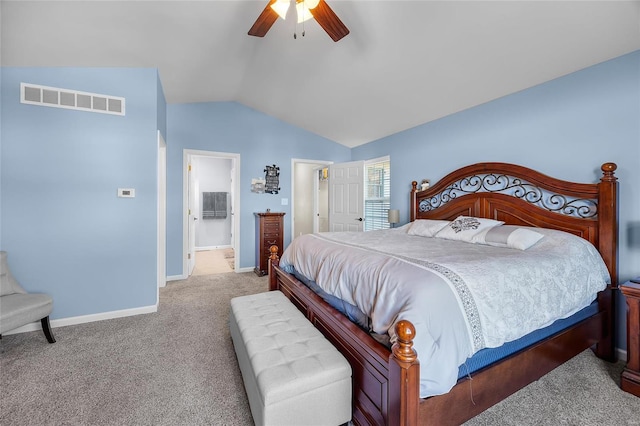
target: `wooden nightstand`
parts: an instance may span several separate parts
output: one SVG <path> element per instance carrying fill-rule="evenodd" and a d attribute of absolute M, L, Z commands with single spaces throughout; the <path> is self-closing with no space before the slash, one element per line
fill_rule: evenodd
<path fill-rule="evenodd" d="M 626 299 L 627 307 L 627 365 L 621 375 L 621 388 L 626 391 L 640 397 L 640 277 L 623 284 L 620 288 Z"/>

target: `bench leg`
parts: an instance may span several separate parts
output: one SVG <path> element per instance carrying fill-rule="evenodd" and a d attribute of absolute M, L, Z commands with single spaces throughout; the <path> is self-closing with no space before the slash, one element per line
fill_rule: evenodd
<path fill-rule="evenodd" d="M 51 329 L 49 320 L 49 316 L 46 317 L 41 319 L 42 328 L 45 335 L 49 343 L 55 343 L 56 341 L 54 337 Z"/>

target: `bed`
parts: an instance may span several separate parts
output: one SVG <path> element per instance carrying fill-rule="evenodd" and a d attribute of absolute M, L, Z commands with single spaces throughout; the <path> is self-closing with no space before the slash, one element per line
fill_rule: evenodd
<path fill-rule="evenodd" d="M 281 290 L 340 351 L 350 363 L 353 371 L 353 423 L 360 424 L 416 425 L 421 424 L 460 424 L 530 383 L 591 346 L 602 359 L 614 360 L 614 293 L 617 289 L 617 179 L 614 174 L 617 165 L 609 162 L 601 166 L 602 175 L 599 183 L 575 183 L 552 178 L 525 167 L 502 163 L 480 163 L 462 168 L 447 175 L 431 188 L 420 192 L 413 181 L 410 199 L 410 220 L 453 220 L 461 216 L 497 220 L 505 224 L 561 231 L 580 237 L 596 248 L 610 278 L 603 290 L 598 292 L 595 307 L 567 326 L 563 325 L 540 340 L 529 342 L 515 352 L 491 362 L 470 374 L 461 376 L 450 391 L 421 399 L 421 363 L 414 347 L 419 332 L 411 321 L 402 318 L 393 325 L 394 347 L 389 348 L 333 307 L 300 280 L 280 267 L 276 247 L 272 248 L 270 279 L 270 290 Z M 435 367 L 423 356 L 423 369 Z"/>

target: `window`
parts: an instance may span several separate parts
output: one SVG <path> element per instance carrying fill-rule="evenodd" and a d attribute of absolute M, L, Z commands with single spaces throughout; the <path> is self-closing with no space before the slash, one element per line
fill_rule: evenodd
<path fill-rule="evenodd" d="M 387 212 L 390 208 L 390 160 L 388 156 L 365 162 L 365 216 L 364 229 L 365 231 L 381 229 L 386 229 L 390 227 L 387 221 Z"/>

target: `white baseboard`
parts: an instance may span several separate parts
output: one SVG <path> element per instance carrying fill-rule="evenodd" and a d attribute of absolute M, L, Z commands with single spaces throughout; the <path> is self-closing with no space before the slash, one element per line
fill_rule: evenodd
<path fill-rule="evenodd" d="M 187 278 L 187 276 L 183 275 L 174 275 L 172 276 L 167 276 L 166 279 L 167 283 L 169 281 L 171 281 L 183 280 Z"/>
<path fill-rule="evenodd" d="M 151 305 L 149 306 L 113 311 L 95 314 L 49 320 L 52 328 L 67 326 L 104 320 L 157 312 L 157 305 Z M 4 333 L 4 335 L 8 335 L 39 330 L 42 329 L 40 321 L 35 322 Z"/>
<path fill-rule="evenodd" d="M 167 276 L 166 279 L 167 282 L 172 281 L 183 280 L 189 278 L 185 275 L 175 275 L 171 276 Z M 254 267 L 245 267 L 235 271 L 237 273 L 250 272 L 254 271 Z"/>
<path fill-rule="evenodd" d="M 617 360 L 620 361 L 620 360 L 625 361 L 628 359 L 627 356 L 627 351 L 619 348 L 616 348 L 617 356 Z"/>
<path fill-rule="evenodd" d="M 195 247 L 195 251 L 204 251 L 221 249 L 225 249 L 232 248 L 232 246 L 230 245 L 222 245 L 218 246 L 201 246 Z"/>

